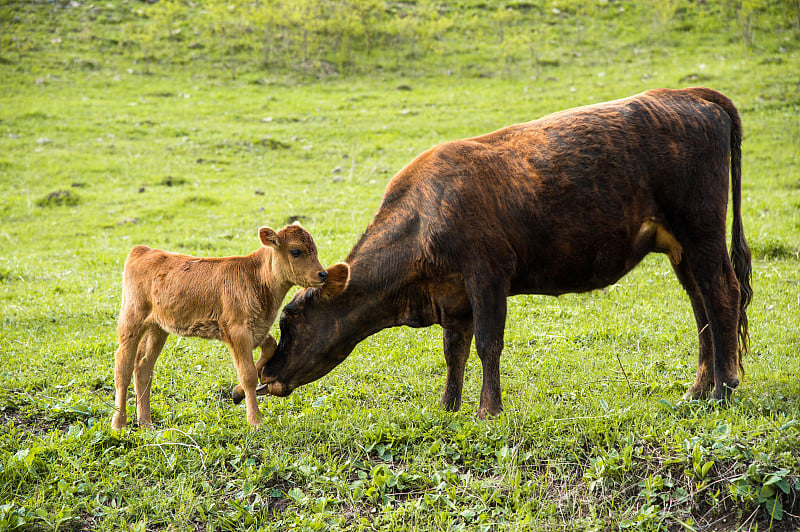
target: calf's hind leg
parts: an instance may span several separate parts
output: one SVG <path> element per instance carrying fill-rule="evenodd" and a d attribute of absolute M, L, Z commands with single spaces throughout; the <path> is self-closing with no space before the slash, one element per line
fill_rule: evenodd
<path fill-rule="evenodd" d="M 673 266 L 677 265 L 681 262 L 683 253 L 682 247 L 673 234 L 668 231 L 663 225 L 653 220 L 647 220 L 642 225 L 637 235 L 633 245 L 633 255 L 637 263 L 644 255 L 650 251 L 654 251 L 667 254 Z"/>
<path fill-rule="evenodd" d="M 115 354 L 115 368 L 114 372 L 115 394 L 115 412 L 112 418 L 112 429 L 119 430 L 127 426 L 127 393 L 136 361 L 138 347 L 143 333 L 141 322 L 134 317 L 125 315 L 123 310 L 118 328 L 118 340 L 119 346 Z"/>
<path fill-rule="evenodd" d="M 134 388 L 137 399 L 137 416 L 139 425 L 148 427 L 152 426 L 150 406 L 150 396 L 154 366 L 169 334 L 153 324 L 143 336 L 139 345 L 134 373 Z"/>

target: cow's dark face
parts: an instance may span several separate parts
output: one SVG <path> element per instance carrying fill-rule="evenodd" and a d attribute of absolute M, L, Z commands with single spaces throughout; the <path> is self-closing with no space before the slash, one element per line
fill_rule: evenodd
<path fill-rule="evenodd" d="M 270 394 L 278 396 L 287 396 L 296 388 L 324 376 L 343 360 L 352 350 L 355 345 L 347 328 L 347 317 L 335 300 L 345 292 L 349 278 L 349 266 L 343 262 L 327 268 L 328 276 L 325 285 L 321 288 L 308 289 L 298 292 L 290 303 L 285 306 L 280 319 L 281 335 L 276 353 L 262 371 L 262 381 L 267 383 L 267 389 Z"/>

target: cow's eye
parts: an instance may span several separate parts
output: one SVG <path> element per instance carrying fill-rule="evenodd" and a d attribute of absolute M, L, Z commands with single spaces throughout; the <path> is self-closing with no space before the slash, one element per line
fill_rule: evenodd
<path fill-rule="evenodd" d="M 301 256 L 303 254 L 301 250 L 297 249 L 293 249 L 289 251 L 292 257 L 297 258 Z"/>

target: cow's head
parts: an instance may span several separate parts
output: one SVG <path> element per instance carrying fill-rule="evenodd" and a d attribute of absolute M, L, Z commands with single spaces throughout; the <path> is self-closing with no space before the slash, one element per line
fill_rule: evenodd
<path fill-rule="evenodd" d="M 339 263 L 328 268 L 326 281 L 323 287 L 308 289 L 298 292 L 290 303 L 285 306 L 280 318 L 281 335 L 276 353 L 262 370 L 261 381 L 267 384 L 267 391 L 272 395 L 287 396 L 297 387 L 322 377 L 342 361 L 353 349 L 358 341 L 363 338 L 354 331 L 342 297 L 348 287 L 350 270 L 346 263 Z"/>
<path fill-rule="evenodd" d="M 305 287 L 319 287 L 326 281 L 328 274 L 318 260 L 317 248 L 310 234 L 297 223 L 287 226 L 277 232 L 268 227 L 260 227 L 259 236 L 262 245 L 273 248 L 273 270 L 282 281 Z"/>

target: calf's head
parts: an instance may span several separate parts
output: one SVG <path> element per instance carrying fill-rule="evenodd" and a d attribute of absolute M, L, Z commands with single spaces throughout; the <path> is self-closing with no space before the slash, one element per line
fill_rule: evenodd
<path fill-rule="evenodd" d="M 339 263 L 329 267 L 327 280 L 323 287 L 304 290 L 297 293 L 291 302 L 284 307 L 280 320 L 281 335 L 276 353 L 263 369 L 261 374 L 262 382 L 267 383 L 267 390 L 272 395 L 287 396 L 297 387 L 320 378 L 345 359 L 362 337 L 356 334 L 346 310 L 347 303 L 342 296 L 348 287 L 350 271 L 347 263 Z"/>
<path fill-rule="evenodd" d="M 273 266 L 281 279 L 295 285 L 306 287 L 320 287 L 326 281 L 328 274 L 318 260 L 317 248 L 311 236 L 306 230 L 297 223 L 286 227 L 276 232 L 268 227 L 260 227 L 259 232 L 259 237 L 262 244 L 273 249 Z"/>

